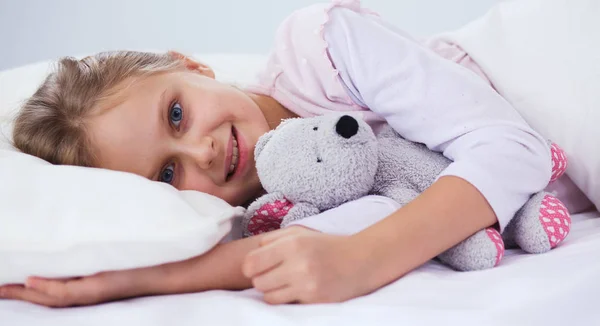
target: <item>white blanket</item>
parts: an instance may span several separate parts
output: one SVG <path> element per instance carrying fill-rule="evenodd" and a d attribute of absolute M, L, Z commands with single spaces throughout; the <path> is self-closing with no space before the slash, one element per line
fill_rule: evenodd
<path fill-rule="evenodd" d="M 55 310 L 20 302 L 0 301 L 0 326 L 78 326 L 139 325 L 150 326 L 175 325 L 179 326 L 198 325 L 411 325 L 600 325 L 600 310 L 597 303 L 600 290 L 600 213 L 591 212 L 573 216 L 574 221 L 571 236 L 558 248 L 543 255 L 526 255 L 519 251 L 509 251 L 501 266 L 486 271 L 465 273 L 455 272 L 433 261 L 405 277 L 370 295 L 339 304 L 325 305 L 292 305 L 270 306 L 262 302 L 259 293 L 253 290 L 238 292 L 216 291 L 190 294 L 140 298 L 96 306 Z"/>

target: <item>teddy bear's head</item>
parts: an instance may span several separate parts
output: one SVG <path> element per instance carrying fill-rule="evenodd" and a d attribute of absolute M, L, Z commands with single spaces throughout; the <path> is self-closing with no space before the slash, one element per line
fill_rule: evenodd
<path fill-rule="evenodd" d="M 373 185 L 378 163 L 378 145 L 376 137 L 370 126 L 362 120 L 349 115 L 329 114 L 310 118 L 295 118 L 285 120 L 274 130 L 262 136 L 257 143 L 255 150 L 255 158 L 258 175 L 265 190 L 271 193 L 279 192 L 292 202 L 306 202 L 312 204 L 322 211 L 368 194 Z"/>

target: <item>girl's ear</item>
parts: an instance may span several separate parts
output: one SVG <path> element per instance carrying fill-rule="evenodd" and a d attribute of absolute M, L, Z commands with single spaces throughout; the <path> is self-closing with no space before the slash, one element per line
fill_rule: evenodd
<path fill-rule="evenodd" d="M 215 78 L 215 74 L 211 67 L 203 63 L 197 61 L 179 52 L 175 51 L 169 51 L 168 54 L 177 59 L 183 60 L 185 65 L 189 70 L 196 71 L 207 77 L 214 79 Z"/>

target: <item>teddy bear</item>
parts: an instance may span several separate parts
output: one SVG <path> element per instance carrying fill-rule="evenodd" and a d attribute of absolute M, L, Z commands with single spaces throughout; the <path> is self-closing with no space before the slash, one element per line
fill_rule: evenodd
<path fill-rule="evenodd" d="M 292 222 L 321 212 L 370 194 L 386 196 L 404 206 L 431 185 L 451 161 L 441 153 L 430 150 L 425 145 L 404 139 L 388 125 L 384 124 L 377 133 L 362 119 L 346 114 L 329 114 L 315 117 L 286 119 L 275 129 L 260 137 L 255 148 L 255 160 L 259 179 L 266 193 L 249 205 L 242 219 L 243 236 L 250 236 L 284 227 Z M 542 191 L 531 196 L 501 233 L 494 226 L 481 230 L 436 257 L 440 261 L 456 270 L 467 271 L 488 269 L 498 265 L 503 257 L 505 248 L 519 248 L 528 253 L 544 253 L 555 247 L 566 238 L 570 230 L 571 221 L 569 213 L 564 204 L 552 194 Z M 567 162 L 563 151 L 551 142 L 553 166 L 552 182 L 565 172 Z"/>

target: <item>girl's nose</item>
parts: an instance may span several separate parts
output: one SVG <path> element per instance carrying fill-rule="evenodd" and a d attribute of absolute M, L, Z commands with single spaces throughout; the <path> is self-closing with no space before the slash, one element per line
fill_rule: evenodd
<path fill-rule="evenodd" d="M 215 162 L 218 154 L 216 143 L 215 139 L 209 136 L 206 136 L 194 141 L 192 140 L 185 143 L 185 151 L 193 160 L 201 168 L 207 170 L 211 168 Z"/>

